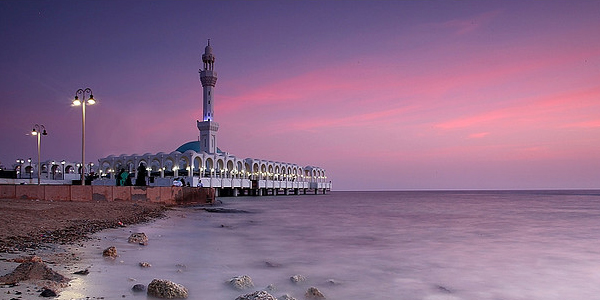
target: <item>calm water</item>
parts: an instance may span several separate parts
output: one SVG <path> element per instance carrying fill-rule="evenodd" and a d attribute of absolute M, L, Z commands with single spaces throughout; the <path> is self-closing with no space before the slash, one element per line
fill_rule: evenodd
<path fill-rule="evenodd" d="M 183 208 L 170 212 L 170 218 L 147 224 L 102 232 L 97 240 L 88 243 L 80 266 L 91 266 L 89 275 L 73 281 L 71 288 L 62 293 L 60 299 L 94 297 L 147 299 L 146 294 L 135 294 L 129 290 L 136 283 L 148 284 L 153 278 L 168 279 L 184 285 L 190 290 L 190 299 L 232 300 L 242 294 L 254 291 L 238 292 L 223 283 L 232 276 L 247 274 L 253 278 L 257 290 L 273 284 L 278 290 L 271 293 L 276 297 L 287 293 L 298 299 L 304 299 L 304 293 L 310 285 L 319 288 L 328 299 L 470 299 L 474 300 L 559 299 L 600 299 L 600 191 L 529 191 L 525 192 L 333 192 L 329 195 L 221 198 L 224 208 L 244 210 L 250 213 L 210 213 L 194 208 Z M 145 232 L 150 238 L 149 246 L 136 246 L 126 242 L 131 231 Z M 117 247 L 120 257 L 114 261 L 101 259 L 101 250 L 112 245 Z M 288 278 L 296 274 L 306 275 L 308 281 L 296 286 Z M 144 269 L 137 265 L 142 261 L 150 262 L 153 267 Z M 280 266 L 267 266 L 266 261 Z"/>

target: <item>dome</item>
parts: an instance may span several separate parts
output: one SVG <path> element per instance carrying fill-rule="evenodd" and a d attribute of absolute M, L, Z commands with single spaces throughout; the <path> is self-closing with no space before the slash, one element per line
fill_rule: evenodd
<path fill-rule="evenodd" d="M 188 142 L 182 145 L 178 148 L 177 147 L 176 151 L 183 153 L 188 150 L 192 150 L 199 153 L 200 151 L 200 142 L 198 141 L 190 141 L 192 142 Z"/>
<path fill-rule="evenodd" d="M 200 142 L 198 141 L 191 141 L 182 145 L 174 151 L 177 151 L 181 153 L 183 153 L 189 150 L 192 150 L 198 153 L 200 153 Z M 217 149 L 217 153 L 222 153 L 222 152 L 218 147 Z"/>
<path fill-rule="evenodd" d="M 205 53 L 206 55 L 211 54 L 212 54 L 212 47 L 209 45 L 208 44 L 205 48 Z"/>

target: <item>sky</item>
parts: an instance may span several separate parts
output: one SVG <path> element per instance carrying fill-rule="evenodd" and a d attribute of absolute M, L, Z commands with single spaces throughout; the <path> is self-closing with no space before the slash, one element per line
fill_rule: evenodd
<path fill-rule="evenodd" d="M 198 73 L 208 38 L 216 58 L 215 119 L 219 124 L 218 148 L 238 156 L 324 167 L 334 190 L 488 189 L 567 189 L 600 188 L 600 1 L 176 1 L 0 1 L 0 163 L 10 168 L 18 158 L 37 157 L 37 139 L 29 134 L 35 123 L 44 125 L 49 135 L 42 137 L 42 160 L 81 160 L 81 108 L 70 106 L 77 89 L 90 87 L 98 104 L 86 108 L 86 161 L 93 162 L 110 155 L 170 152 L 186 142 L 199 139 L 195 121 L 202 117 L 202 90 Z"/>

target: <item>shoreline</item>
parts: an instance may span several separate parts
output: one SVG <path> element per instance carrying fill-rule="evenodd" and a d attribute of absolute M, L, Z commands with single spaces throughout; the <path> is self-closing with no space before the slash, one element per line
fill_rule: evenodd
<path fill-rule="evenodd" d="M 1 199 L 0 205 L 0 253 L 34 250 L 45 247 L 49 244 L 70 244 L 86 239 L 92 234 L 105 229 L 121 227 L 128 225 L 143 223 L 159 218 L 165 217 L 165 211 L 170 208 L 162 204 L 141 202 L 105 202 L 99 201 L 87 202 L 30 200 Z"/>
<path fill-rule="evenodd" d="M 70 279 L 74 279 L 73 273 L 80 262 L 80 247 L 92 238 L 92 235 L 106 229 L 125 227 L 129 225 L 140 224 L 167 217 L 166 213 L 170 208 L 164 204 L 144 202 L 108 202 L 104 201 L 82 202 L 9 199 L 0 199 L 0 258 L 0 277 L 10 274 L 20 265 L 19 260 L 26 257 L 38 256 L 45 265 Z M 30 279 L 21 281 L 16 284 L 8 284 L 0 283 L 0 294 L 20 300 L 20 296 L 38 296 L 45 286 L 58 292 L 70 284 L 63 285 L 45 280 Z"/>

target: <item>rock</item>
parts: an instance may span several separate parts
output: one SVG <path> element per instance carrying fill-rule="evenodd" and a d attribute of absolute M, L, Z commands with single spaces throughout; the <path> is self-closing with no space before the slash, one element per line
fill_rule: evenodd
<path fill-rule="evenodd" d="M 265 291 L 271 292 L 275 292 L 277 289 L 274 284 L 272 284 L 268 285 L 265 289 Z"/>
<path fill-rule="evenodd" d="M 328 279 L 327 282 L 328 284 L 333 285 L 341 285 L 342 283 L 337 281 L 333 279 Z"/>
<path fill-rule="evenodd" d="M 237 209 L 227 208 L 215 207 L 213 208 L 202 208 L 204 211 L 212 213 L 251 213 L 248 211 Z"/>
<path fill-rule="evenodd" d="M 295 300 L 297 299 L 293 297 L 288 294 L 285 294 L 277 298 L 277 300 Z"/>
<path fill-rule="evenodd" d="M 154 279 L 148 286 L 147 289 L 147 294 L 154 297 L 170 299 L 181 298 L 188 298 L 188 290 L 182 285 L 173 282 L 168 280 Z"/>
<path fill-rule="evenodd" d="M 117 251 L 116 247 L 112 246 L 107 248 L 103 251 L 103 256 L 106 257 L 116 258 L 118 255 L 117 256 Z"/>
<path fill-rule="evenodd" d="M 146 286 L 143 284 L 136 284 L 132 287 L 132 291 L 137 292 L 142 292 L 146 290 Z"/>
<path fill-rule="evenodd" d="M 151 264 L 147 262 L 140 262 L 139 265 L 144 268 L 148 268 L 151 267 Z"/>
<path fill-rule="evenodd" d="M 252 280 L 250 276 L 246 275 L 244 275 L 240 276 L 234 277 L 229 280 L 229 283 L 235 288 L 239 290 L 241 290 L 254 287 L 253 281 Z"/>
<path fill-rule="evenodd" d="M 235 299 L 236 300 L 278 300 L 273 296 L 265 291 L 256 291 L 256 292 L 240 296 Z"/>
<path fill-rule="evenodd" d="M 16 258 L 11 261 L 19 263 L 32 262 L 42 262 L 42 259 L 39 257 L 34 255 L 32 256 L 27 256 Z"/>
<path fill-rule="evenodd" d="M 87 269 L 79 271 L 73 273 L 73 274 L 80 275 L 87 275 L 89 274 L 89 270 Z"/>
<path fill-rule="evenodd" d="M 32 279 L 35 280 L 47 280 L 59 283 L 65 283 L 69 281 L 69 279 L 58 273 L 54 271 L 42 262 L 25 262 L 16 267 L 14 271 L 9 274 L 0 277 L 0 283 L 9 285 L 18 283 L 18 282 Z"/>
<path fill-rule="evenodd" d="M 290 277 L 290 279 L 293 283 L 297 283 L 306 281 L 306 277 L 305 277 L 301 275 L 297 274 L 298 275 L 294 275 Z"/>
<path fill-rule="evenodd" d="M 310 287 L 305 294 L 305 297 L 308 299 L 325 299 L 325 296 L 315 287 Z"/>
<path fill-rule="evenodd" d="M 43 290 L 39 296 L 44 297 L 55 297 L 58 295 L 52 290 L 47 288 Z"/>
<path fill-rule="evenodd" d="M 128 239 L 128 243 L 134 243 L 142 245 L 147 245 L 148 243 L 148 239 L 145 233 L 132 233 Z"/>
<path fill-rule="evenodd" d="M 276 267 L 281 267 L 281 264 L 273 262 L 267 261 L 265 263 L 267 267 L 278 268 Z"/>

